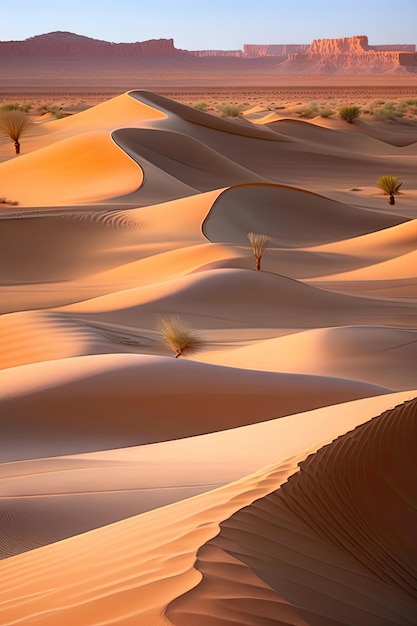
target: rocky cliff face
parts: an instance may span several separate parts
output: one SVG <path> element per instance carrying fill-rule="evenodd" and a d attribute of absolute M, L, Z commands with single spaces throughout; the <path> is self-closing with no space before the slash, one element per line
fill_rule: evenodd
<path fill-rule="evenodd" d="M 268 56 L 286 56 L 291 53 L 303 53 L 309 48 L 308 44 L 281 44 L 267 45 L 245 44 L 243 48 L 243 56 L 247 58 L 258 58 Z"/>
<path fill-rule="evenodd" d="M 355 36 L 355 37 L 336 39 L 315 39 L 304 54 L 289 54 L 288 61 L 280 67 L 280 72 L 290 73 L 333 74 L 375 74 L 399 71 L 413 71 L 417 64 L 417 55 L 415 51 L 415 46 L 411 45 L 405 47 L 400 45 L 396 46 L 392 45 L 383 50 L 383 46 L 370 46 L 366 36 Z"/>
<path fill-rule="evenodd" d="M 220 76 L 238 75 L 243 76 L 278 76 L 284 74 L 352 75 L 356 74 L 417 73 L 417 55 L 414 45 L 383 46 L 370 46 L 366 35 L 340 39 L 315 39 L 311 45 L 301 44 L 245 45 L 243 50 L 222 51 L 216 50 L 187 51 L 175 48 L 173 39 L 162 39 L 131 43 L 114 43 L 93 39 L 67 32 L 54 32 L 20 41 L 0 42 L 0 74 L 4 84 L 21 86 L 28 81 L 38 85 L 45 84 L 49 89 L 53 83 L 58 87 L 83 82 L 83 86 L 89 88 L 94 84 L 100 86 L 119 80 L 130 89 L 133 80 L 142 80 L 143 76 L 172 78 L 197 77 L 200 82 L 211 73 L 213 82 Z"/>
<path fill-rule="evenodd" d="M 356 37 L 332 39 L 317 39 L 312 42 L 308 49 L 308 54 L 313 55 L 317 54 L 321 55 L 344 54 L 362 54 L 370 49 L 367 36 L 354 36 Z"/>
<path fill-rule="evenodd" d="M 179 50 L 174 47 L 173 39 L 163 39 L 132 43 L 114 43 L 93 39 L 67 32 L 55 32 L 37 36 L 21 41 L 0 42 L 0 54 L 23 56 L 34 53 L 38 56 L 48 56 L 85 55 L 121 57 L 126 56 L 174 56 L 183 55 L 184 51 Z"/>

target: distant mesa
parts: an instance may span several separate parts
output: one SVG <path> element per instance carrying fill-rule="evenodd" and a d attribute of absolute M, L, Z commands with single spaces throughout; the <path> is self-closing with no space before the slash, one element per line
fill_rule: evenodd
<path fill-rule="evenodd" d="M 405 44 L 369 45 L 367 36 L 361 35 L 346 38 L 328 39 L 316 39 L 310 44 L 245 44 L 242 50 L 182 50 L 175 47 L 173 39 L 158 39 L 141 42 L 117 43 L 94 39 L 68 32 L 59 31 L 31 37 L 22 41 L 0 41 L 0 69 L 11 76 L 18 68 L 12 68 L 11 63 L 28 63 L 28 67 L 35 69 L 37 60 L 46 57 L 57 60 L 65 58 L 74 72 L 80 69 L 83 58 L 88 63 L 95 63 L 98 68 L 99 59 L 113 62 L 112 72 L 118 71 L 117 62 L 121 59 L 128 61 L 133 69 L 138 62 L 154 59 L 156 63 L 174 66 L 178 72 L 205 72 L 214 62 L 219 72 L 227 73 L 237 66 L 242 74 L 253 72 L 256 63 L 256 73 L 297 74 L 380 74 L 396 72 L 417 72 L 417 53 L 415 44 Z"/>
<path fill-rule="evenodd" d="M 94 55 L 124 56 L 171 55 L 183 53 L 174 47 L 173 39 L 162 39 L 131 43 L 115 43 L 99 40 L 68 32 L 57 31 L 32 37 L 22 41 L 10 41 L 0 42 L 0 54 L 20 55 L 35 54 L 40 56 L 49 55 L 78 55 L 83 54 Z"/>

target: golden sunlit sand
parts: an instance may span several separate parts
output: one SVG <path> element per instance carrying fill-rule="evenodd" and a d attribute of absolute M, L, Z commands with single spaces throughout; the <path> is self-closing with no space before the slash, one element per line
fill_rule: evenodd
<path fill-rule="evenodd" d="M 58 626 L 216 626 L 285 624 L 295 626 L 413 626 L 417 613 L 416 563 L 417 279 L 415 242 L 417 234 L 417 128 L 414 120 L 377 121 L 363 115 L 351 125 L 334 116 L 299 120 L 295 95 L 289 94 L 285 109 L 271 110 L 270 96 L 249 102 L 237 120 L 195 109 L 192 101 L 135 89 L 60 119 L 38 116 L 30 132 L 21 137 L 22 154 L 14 157 L 12 142 L 0 143 L 0 342 L 1 463 L 0 468 L 0 624 Z M 175 316 L 199 338 L 194 348 L 179 354 L 160 335 L 158 316 Z M 376 184 L 383 174 L 395 175 L 404 183 L 392 206 Z M 268 235 L 259 273 L 247 235 L 251 232 Z"/>

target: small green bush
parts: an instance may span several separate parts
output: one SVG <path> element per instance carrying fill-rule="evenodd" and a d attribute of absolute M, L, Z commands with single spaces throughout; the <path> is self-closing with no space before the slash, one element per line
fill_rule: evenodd
<path fill-rule="evenodd" d="M 7 103 L 4 104 L 0 106 L 0 110 L 5 111 L 11 111 L 15 110 L 24 112 L 28 113 L 31 110 L 32 106 L 31 104 L 8 103 Z"/>
<path fill-rule="evenodd" d="M 241 112 L 239 106 L 232 104 L 224 104 L 218 106 L 218 110 L 222 113 L 223 116 L 228 117 L 237 117 L 239 116 Z"/>
<path fill-rule="evenodd" d="M 382 190 L 384 194 L 390 196 L 388 201 L 390 205 L 395 205 L 395 200 L 394 196 L 399 194 L 403 182 L 399 180 L 396 176 L 390 175 L 382 175 L 378 180 L 377 184 L 378 188 Z"/>
<path fill-rule="evenodd" d="M 349 105 L 339 108 L 339 115 L 341 119 L 348 122 L 348 123 L 352 123 L 355 118 L 359 117 L 361 111 L 359 107 L 355 105 Z"/>
<path fill-rule="evenodd" d="M 317 102 L 313 102 L 308 105 L 296 110 L 295 112 L 299 117 L 307 119 L 311 119 L 318 116 L 319 114 L 319 108 Z"/>
<path fill-rule="evenodd" d="M 194 104 L 194 108 L 201 111 L 207 111 L 208 105 L 206 102 L 198 102 Z"/>
<path fill-rule="evenodd" d="M 329 108 L 321 108 L 323 109 L 319 109 L 318 113 L 320 117 L 327 118 L 331 116 L 334 112 Z"/>

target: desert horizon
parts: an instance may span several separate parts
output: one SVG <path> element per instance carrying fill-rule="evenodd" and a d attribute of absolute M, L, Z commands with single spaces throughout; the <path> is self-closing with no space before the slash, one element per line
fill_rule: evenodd
<path fill-rule="evenodd" d="M 402 67 L 392 50 L 364 49 L 364 38 L 350 37 L 311 47 L 321 63 L 315 58 L 280 58 L 278 65 L 296 63 L 300 73 L 277 72 L 277 59 L 197 58 L 185 61 L 153 59 L 138 65 L 128 55 L 115 63 L 69 50 L 44 58 L 0 52 L 3 79 L 0 88 L 0 443 L 0 623 L 5 626 L 163 626 L 411 626 L 417 622 L 416 554 L 417 298 L 417 74 Z M 329 67 L 353 68 L 356 56 L 372 55 L 379 73 L 329 73 Z M 287 50 L 286 55 L 311 53 Z"/>

